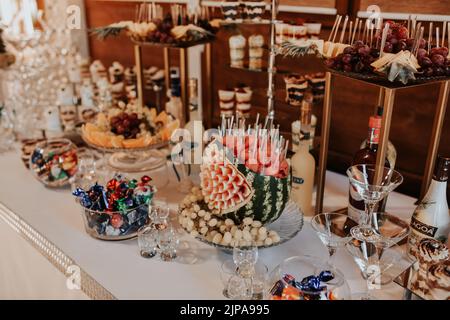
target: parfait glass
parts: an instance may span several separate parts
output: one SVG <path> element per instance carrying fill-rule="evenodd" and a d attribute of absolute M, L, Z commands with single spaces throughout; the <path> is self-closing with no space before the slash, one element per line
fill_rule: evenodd
<path fill-rule="evenodd" d="M 403 182 L 403 178 L 400 173 L 390 168 L 384 167 L 380 168 L 378 178 L 376 175 L 377 171 L 375 165 L 362 164 L 353 166 L 347 170 L 347 174 L 350 180 L 351 188 L 364 200 L 365 206 L 365 213 L 360 218 L 359 225 L 351 228 L 351 235 L 355 238 L 362 241 L 371 241 L 390 240 L 381 235 L 375 223 L 376 219 L 373 219 L 374 211 L 378 203 Z"/>
<path fill-rule="evenodd" d="M 338 248 L 342 247 L 352 238 L 351 231 L 353 227 L 357 226 L 357 222 L 347 215 L 336 213 L 322 213 L 314 217 L 311 222 L 312 227 L 322 242 L 327 248 L 329 253 L 328 264 L 333 271 L 336 270 L 333 258 Z"/>
<path fill-rule="evenodd" d="M 403 247 L 396 244 L 388 243 L 381 241 L 377 242 L 353 239 L 345 245 L 348 252 L 353 258 L 355 262 L 361 271 L 363 277 L 366 281 L 366 288 L 365 292 L 353 294 L 352 298 L 355 300 L 377 300 L 369 293 L 373 290 L 380 290 L 382 285 L 388 284 L 399 275 L 411 266 L 415 262 L 406 253 Z"/>

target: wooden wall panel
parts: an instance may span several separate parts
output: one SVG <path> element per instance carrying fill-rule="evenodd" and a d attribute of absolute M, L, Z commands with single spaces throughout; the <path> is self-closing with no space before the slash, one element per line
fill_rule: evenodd
<path fill-rule="evenodd" d="M 322 7 L 331 8 L 335 8 L 336 2 L 335 0 L 280 0 L 280 4 L 283 5 L 301 6 Z"/>
<path fill-rule="evenodd" d="M 369 5 L 373 5 L 374 4 L 379 6 L 382 12 L 410 13 L 430 14 L 449 15 L 450 13 L 450 4 L 448 0 L 429 0 L 425 1 L 419 0 L 379 0 L 375 1 L 371 0 L 360 0 L 360 5 L 359 10 L 365 11 Z"/>

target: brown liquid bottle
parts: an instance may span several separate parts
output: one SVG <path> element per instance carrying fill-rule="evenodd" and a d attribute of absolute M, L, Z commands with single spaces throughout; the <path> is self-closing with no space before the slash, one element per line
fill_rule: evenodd
<path fill-rule="evenodd" d="M 369 131 L 367 143 L 365 147 L 361 149 L 355 154 L 352 162 L 352 166 L 361 164 L 376 165 L 378 147 L 382 118 L 383 109 L 380 106 L 377 110 L 377 115 L 369 117 Z M 365 205 L 363 200 L 354 187 L 350 185 L 349 198 L 348 215 L 357 221 L 360 219 L 361 214 L 365 212 Z M 375 212 L 384 212 L 387 200 L 387 196 L 381 201 L 379 203 L 378 208 L 375 209 Z M 386 157 L 384 166 L 392 169 L 394 165 L 390 163 L 387 157 Z"/>

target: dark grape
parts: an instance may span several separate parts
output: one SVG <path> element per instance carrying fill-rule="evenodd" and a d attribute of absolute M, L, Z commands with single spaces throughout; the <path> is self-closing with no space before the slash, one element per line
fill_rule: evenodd
<path fill-rule="evenodd" d="M 393 47 L 392 43 L 388 42 L 387 41 L 384 47 L 383 51 L 387 53 L 392 53 L 393 51 Z"/>
<path fill-rule="evenodd" d="M 427 67 L 424 71 L 424 75 L 428 77 L 432 76 L 433 74 L 433 70 L 430 66 L 428 69 Z"/>
<path fill-rule="evenodd" d="M 435 54 L 431 56 L 431 60 L 435 66 L 442 67 L 445 65 L 445 60 L 444 56 L 443 56 L 439 54 Z"/>
<path fill-rule="evenodd" d="M 325 62 L 326 67 L 330 68 L 334 68 L 335 66 L 335 60 L 331 58 L 329 60 L 328 58 Z"/>
<path fill-rule="evenodd" d="M 350 64 L 352 60 L 352 55 L 348 54 L 345 54 L 342 58 L 342 63 L 346 65 L 346 64 Z"/>
<path fill-rule="evenodd" d="M 352 72 L 352 65 L 348 64 L 344 64 L 344 67 L 343 68 L 345 72 Z"/>
<path fill-rule="evenodd" d="M 358 48 L 365 45 L 363 41 L 359 40 L 354 43 L 355 48 Z"/>
<path fill-rule="evenodd" d="M 401 40 L 397 43 L 396 50 L 398 52 L 403 50 L 407 50 L 407 45 L 406 40 L 403 39 Z"/>
<path fill-rule="evenodd" d="M 366 56 L 366 55 L 370 55 L 370 51 L 371 51 L 369 46 L 365 45 L 363 46 L 358 49 L 358 53 L 361 55 Z"/>
<path fill-rule="evenodd" d="M 343 52 L 345 54 L 354 54 L 355 52 L 354 48 L 351 46 L 349 46 L 345 48 Z"/>
<path fill-rule="evenodd" d="M 435 76 L 441 76 L 445 75 L 445 71 L 444 68 L 440 67 L 435 67 L 437 66 L 433 67 L 433 72 Z"/>
<path fill-rule="evenodd" d="M 430 58 L 426 57 L 425 57 L 420 60 L 420 65 L 425 68 L 431 67 L 433 64 L 433 63 Z"/>
<path fill-rule="evenodd" d="M 428 51 L 422 48 L 421 48 L 419 49 L 418 49 L 417 53 L 417 57 L 419 60 L 427 56 L 428 53 L 426 52 Z"/>

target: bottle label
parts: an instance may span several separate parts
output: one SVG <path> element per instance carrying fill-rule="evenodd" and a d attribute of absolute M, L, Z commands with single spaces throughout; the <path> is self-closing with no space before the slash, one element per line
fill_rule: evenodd
<path fill-rule="evenodd" d="M 305 182 L 303 178 L 295 177 L 295 175 L 292 179 L 294 184 L 304 184 L 304 182 Z"/>
<path fill-rule="evenodd" d="M 430 237 L 434 238 L 435 235 L 438 229 L 437 227 L 430 226 L 426 224 L 421 222 L 418 220 L 413 216 L 411 222 L 411 227 L 418 232 L 428 237 Z"/>

